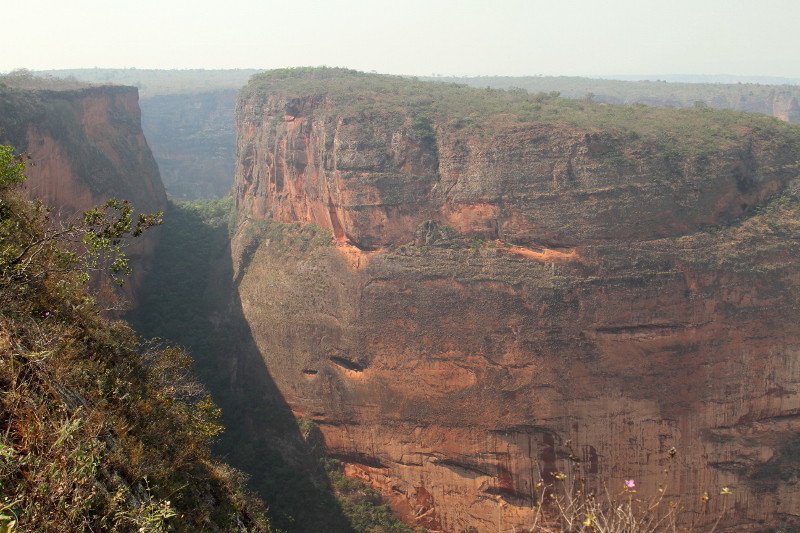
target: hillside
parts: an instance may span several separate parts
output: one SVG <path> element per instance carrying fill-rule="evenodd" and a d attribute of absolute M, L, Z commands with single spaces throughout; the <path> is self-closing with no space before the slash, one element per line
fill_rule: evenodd
<path fill-rule="evenodd" d="M 766 116 L 704 108 L 674 109 L 570 100 L 551 95 L 440 84 L 333 69 L 287 69 L 254 76 L 237 103 L 238 155 L 234 192 L 240 222 L 231 248 L 242 312 L 273 381 L 294 413 L 317 422 L 329 452 L 344 462 L 348 473 L 376 487 L 409 523 L 445 532 L 529 528 L 537 516 L 538 486 L 556 483 L 579 462 L 590 490 L 612 490 L 635 478 L 641 499 L 663 493 L 682 510 L 682 523 L 707 531 L 718 515 L 729 532 L 793 522 L 800 505 L 793 448 L 800 431 L 797 363 L 799 346 L 797 245 L 799 128 Z M 727 498 L 702 499 L 723 490 Z M 663 473 L 674 455 L 679 461 Z"/>
<path fill-rule="evenodd" d="M 180 349 L 139 340 L 124 323 L 104 320 L 85 285 L 92 250 L 102 254 L 115 239 L 137 234 L 150 223 L 135 224 L 123 210 L 107 209 L 84 217 L 63 231 L 49 226 L 46 208 L 23 200 L 18 185 L 23 179 L 24 164 L 6 146 L 0 148 L 0 367 L 0 527 L 5 531 L 271 531 L 256 502 L 243 494 L 241 474 L 213 460 L 208 447 L 221 428 L 217 423 L 218 412 L 202 388 L 188 376 L 189 358 Z"/>

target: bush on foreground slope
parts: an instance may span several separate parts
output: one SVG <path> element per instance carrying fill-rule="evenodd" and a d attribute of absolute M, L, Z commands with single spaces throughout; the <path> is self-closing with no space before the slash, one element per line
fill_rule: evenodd
<path fill-rule="evenodd" d="M 102 252 L 115 249 L 125 235 L 136 235 L 157 221 L 153 218 L 132 222 L 130 211 L 113 204 L 91 211 L 74 224 L 53 229 L 42 206 L 23 200 L 17 190 L 24 177 L 24 165 L 8 147 L 0 147 L 0 528 L 1 532 L 34 531 L 271 531 L 256 502 L 242 493 L 240 476 L 230 468 L 214 462 L 209 451 L 210 440 L 221 430 L 215 419 L 219 414 L 202 389 L 188 377 L 189 358 L 179 349 L 141 342 L 123 322 L 110 322 L 100 315 L 86 286 L 87 268 L 102 263 Z M 106 262 L 114 268 L 125 267 L 117 253 Z"/>

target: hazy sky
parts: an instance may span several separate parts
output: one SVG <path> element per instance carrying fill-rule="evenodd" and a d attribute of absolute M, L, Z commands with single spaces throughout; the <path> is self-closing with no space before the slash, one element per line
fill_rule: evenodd
<path fill-rule="evenodd" d="M 384 73 L 423 75 L 502 75 L 705 74 L 761 75 L 800 78 L 800 0 L 298 0 L 3 0 L 4 23 L 0 38 L 0 72 L 22 67 L 32 69 L 104 67 L 169 68 L 267 68 L 308 65 L 339 66 Z"/>

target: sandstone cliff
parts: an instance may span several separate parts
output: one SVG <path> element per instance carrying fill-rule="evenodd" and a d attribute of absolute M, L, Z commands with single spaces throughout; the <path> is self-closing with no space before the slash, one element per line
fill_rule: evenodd
<path fill-rule="evenodd" d="M 209 70 L 203 69 L 160 70 L 156 69 L 96 69 L 47 70 L 42 73 L 62 77 L 69 77 L 91 83 L 114 84 L 138 87 L 142 112 L 142 128 L 159 167 L 164 185 L 171 197 L 183 200 L 222 197 L 229 193 L 232 181 L 235 158 L 235 133 L 233 123 L 233 114 L 237 93 L 258 70 L 248 69 Z"/>
<path fill-rule="evenodd" d="M 512 530 L 532 525 L 536 481 L 570 469 L 564 441 L 571 440 L 594 488 L 621 486 L 623 479 L 635 478 L 643 494 L 653 493 L 666 478 L 669 497 L 683 496 L 684 520 L 704 520 L 727 508 L 723 524 L 740 529 L 796 517 L 798 508 L 796 444 L 800 435 L 800 313 L 798 306 L 800 204 L 797 197 L 800 130 L 776 120 L 728 112 L 620 107 L 498 91 L 477 90 L 327 69 L 280 71 L 257 76 L 243 92 L 237 108 L 238 150 L 235 189 L 241 224 L 233 245 L 242 309 L 272 377 L 295 413 L 318 422 L 329 452 L 348 462 L 350 472 L 379 488 L 408 522 L 446 532 Z M 331 231 L 331 245 L 311 234 L 279 223 L 313 223 Z M 732 487 L 731 499 L 714 498 L 702 515 L 698 495 Z M 672 446 L 679 454 L 665 479 L 663 473 Z"/>
<path fill-rule="evenodd" d="M 132 87 L 95 87 L 66 90 L 25 90 L 2 87 L 0 91 L 0 143 L 13 145 L 18 151 L 30 153 L 32 165 L 28 168 L 26 186 L 28 196 L 54 207 L 53 217 L 68 219 L 112 197 L 129 200 L 139 212 L 162 212 L 166 206 L 166 197 L 157 166 L 142 132 L 137 90 Z M 137 284 L 142 271 L 152 254 L 158 236 L 154 231 L 146 235 L 127 250 L 134 264 L 133 287 Z"/>

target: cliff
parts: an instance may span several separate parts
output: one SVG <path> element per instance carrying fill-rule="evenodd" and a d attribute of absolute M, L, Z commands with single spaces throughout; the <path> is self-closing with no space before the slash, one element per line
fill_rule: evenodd
<path fill-rule="evenodd" d="M 142 126 L 159 167 L 164 184 L 172 197 L 183 199 L 212 198 L 225 196 L 231 188 L 236 145 L 233 117 L 238 88 L 201 93 L 156 95 L 141 99 L 142 117 Z"/>
<path fill-rule="evenodd" d="M 255 76 L 237 104 L 238 154 L 234 191 L 241 223 L 233 246 L 243 313 L 273 379 L 295 413 L 318 422 L 329 452 L 349 463 L 349 472 L 379 488 L 408 522 L 445 532 L 530 527 L 536 510 L 536 482 L 571 468 L 564 442 L 571 442 L 594 490 L 621 488 L 623 479 L 635 478 L 643 496 L 666 482 L 668 498 L 682 498 L 683 520 L 702 522 L 724 511 L 723 524 L 738 529 L 794 518 L 800 505 L 794 451 L 800 434 L 798 280 L 796 233 L 800 219 L 796 180 L 800 130 L 777 120 L 731 112 L 625 107 L 405 80 L 330 69 L 297 69 Z M 699 504 L 700 494 L 732 488 L 732 500 Z M 330 231 L 332 244 L 298 227 L 311 222 Z M 675 467 L 663 474 L 671 447 L 677 450 Z"/>
<path fill-rule="evenodd" d="M 55 207 L 54 219 L 68 219 L 112 197 L 129 200 L 138 211 L 150 213 L 165 210 L 166 197 L 157 166 L 142 132 L 137 90 L 132 87 L 92 87 L 64 90 L 23 90 L 0 86 L 0 142 L 14 146 L 18 151 L 30 154 L 33 165 L 29 167 L 26 184 L 28 197 Z M 155 247 L 158 234 L 152 233 L 134 243 L 127 251 L 135 266 L 131 287 L 136 287 Z M 128 289 L 128 297 L 135 291 Z"/>

